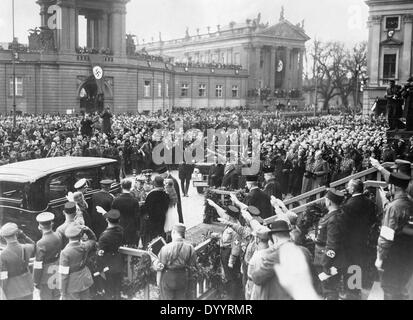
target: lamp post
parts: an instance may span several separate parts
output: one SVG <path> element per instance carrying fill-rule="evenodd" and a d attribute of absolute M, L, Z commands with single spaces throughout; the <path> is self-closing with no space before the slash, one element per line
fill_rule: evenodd
<path fill-rule="evenodd" d="M 13 128 L 17 127 L 16 126 L 16 76 L 15 59 L 16 49 L 15 31 L 14 10 L 14 0 L 12 0 L 12 30 L 13 34 L 12 51 L 12 57 L 13 87 Z"/>
<path fill-rule="evenodd" d="M 361 70 L 361 65 L 359 64 L 356 65 L 355 84 L 356 85 L 355 92 L 355 105 L 354 112 L 357 112 L 359 96 L 359 77 Z"/>

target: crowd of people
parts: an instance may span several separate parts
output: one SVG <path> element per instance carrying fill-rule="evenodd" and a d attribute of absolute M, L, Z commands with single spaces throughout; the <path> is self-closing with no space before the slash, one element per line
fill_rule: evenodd
<path fill-rule="evenodd" d="M 246 162 L 232 163 L 221 154 L 216 154 L 208 172 L 208 185 L 213 188 L 223 188 L 234 191 L 231 197 L 232 205 L 224 208 L 208 199 L 207 204 L 215 209 L 226 229 L 219 237 L 226 293 L 231 299 L 252 299 L 263 300 L 300 298 L 361 299 L 364 282 L 348 287 L 354 266 L 359 267 L 363 276 L 371 273 L 372 266 L 382 273 L 382 285 L 386 299 L 407 298 L 406 287 L 411 275 L 411 245 L 409 225 L 412 215 L 409 184 L 410 172 L 388 173 L 379 163 L 395 161 L 413 161 L 413 140 L 387 140 L 385 119 L 346 115 L 281 119 L 278 114 L 248 110 L 192 110 L 178 109 L 166 113 L 113 115 L 108 108 L 100 114 L 77 116 L 61 115 L 19 116 L 15 128 L 11 117 L 1 116 L 0 123 L 1 163 L 5 164 L 43 157 L 74 156 L 106 157 L 118 160 L 118 175 L 121 181 L 121 194 L 113 195 L 109 192 L 112 181 L 101 181 L 102 190 L 86 202 L 83 194 L 86 181 L 79 181 L 75 187 L 78 191 L 68 199 L 64 211 L 66 221 L 53 232 L 53 214 L 45 212 L 36 217 L 43 237 L 36 243 L 20 232 L 15 223 L 5 223 L 0 231 L 7 244 L 1 255 L 2 294 L 9 299 L 33 298 L 33 291 L 21 289 L 20 284 L 38 288 L 42 299 L 88 299 L 97 275 L 105 274 L 103 291 L 107 299 L 120 299 L 122 261 L 118 248 L 123 245 L 145 248 L 150 247 L 152 240 L 162 237 L 169 243 L 162 248 L 155 266 L 162 299 L 184 298 L 189 279 L 188 268 L 195 263 L 196 254 L 192 246 L 184 242 L 185 226 L 182 212 L 181 195 L 187 196 L 192 173 L 199 174 L 196 163 L 181 163 L 178 168 L 181 185 L 170 173 L 170 166 L 154 166 L 152 152 L 160 141 L 173 150 L 177 123 L 182 123 L 184 133 L 193 128 L 205 133 L 210 129 L 260 130 L 260 173 L 253 176 L 242 176 L 241 171 Z M 346 187 L 347 195 L 335 190 L 327 191 L 323 205 L 312 206 L 299 217 L 284 206 L 284 200 L 330 183 L 373 166 L 382 171 L 389 184 L 390 200 L 383 193 L 384 208 L 377 208 L 359 180 L 351 180 Z M 51 275 L 44 271 L 51 266 L 58 266 L 61 287 L 51 287 L 47 284 Z M 199 142 L 199 135 L 192 132 L 183 136 L 186 144 Z M 87 265 L 87 256 L 97 254 L 98 268 Z M 248 192 L 242 203 L 234 194 L 241 188 Z M 30 256 L 35 256 L 33 277 L 27 270 Z"/>

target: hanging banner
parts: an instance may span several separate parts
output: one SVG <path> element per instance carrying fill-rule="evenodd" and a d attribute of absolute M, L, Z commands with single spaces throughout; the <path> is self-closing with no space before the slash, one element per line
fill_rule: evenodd
<path fill-rule="evenodd" d="M 92 69 L 92 73 L 96 81 L 97 86 L 98 90 L 97 94 L 103 94 L 104 92 L 104 74 L 103 59 L 103 55 L 89 54 L 89 59 L 91 63 Z"/>

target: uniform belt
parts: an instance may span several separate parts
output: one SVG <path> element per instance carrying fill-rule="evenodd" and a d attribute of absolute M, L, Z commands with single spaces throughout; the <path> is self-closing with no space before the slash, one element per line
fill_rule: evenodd
<path fill-rule="evenodd" d="M 221 246 L 221 249 L 230 249 L 231 247 L 231 245 L 227 246 Z"/>
<path fill-rule="evenodd" d="M 315 244 L 320 247 L 325 247 L 326 245 L 326 243 L 322 242 L 317 242 L 316 240 Z"/>

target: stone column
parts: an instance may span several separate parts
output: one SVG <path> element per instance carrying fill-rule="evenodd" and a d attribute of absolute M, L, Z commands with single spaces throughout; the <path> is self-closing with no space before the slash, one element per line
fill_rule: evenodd
<path fill-rule="evenodd" d="M 48 6 L 44 3 L 40 3 L 40 7 L 41 25 L 42 27 L 46 27 L 48 22 L 48 17 L 49 17 L 47 12 L 48 8 Z"/>
<path fill-rule="evenodd" d="M 57 3 L 61 8 L 62 30 L 58 30 L 59 47 L 61 52 L 73 53 L 75 52 L 76 30 L 76 19 L 75 0 L 58 0 Z"/>
<path fill-rule="evenodd" d="M 298 89 L 301 90 L 302 90 L 303 80 L 303 71 L 304 53 L 304 49 L 300 49 L 299 54 L 299 58 L 298 75 Z"/>
<path fill-rule="evenodd" d="M 87 22 L 87 46 L 88 48 L 92 48 L 94 47 L 93 42 L 94 44 L 94 34 L 93 21 L 91 17 L 92 16 L 86 16 Z"/>
<path fill-rule="evenodd" d="M 369 46 L 368 51 L 369 55 L 368 64 L 369 81 L 371 86 L 379 86 L 379 75 L 380 53 L 380 46 L 381 28 L 382 16 L 375 15 L 370 17 L 368 22 L 369 30 Z"/>
<path fill-rule="evenodd" d="M 411 75 L 411 71 L 412 49 L 412 41 L 413 19 L 413 15 L 403 15 L 404 32 L 403 49 L 402 53 L 401 68 L 400 67 L 401 73 L 400 81 L 405 82 Z"/>
<path fill-rule="evenodd" d="M 272 91 L 272 93 L 275 89 L 275 83 L 276 67 L 276 49 L 275 47 L 271 47 L 270 58 L 270 88 Z"/>
<path fill-rule="evenodd" d="M 286 90 L 290 90 L 291 88 L 291 76 L 290 59 L 290 55 L 291 49 L 286 47 L 285 48 L 285 59 L 284 66 L 285 70 L 284 75 L 283 89 Z"/>
<path fill-rule="evenodd" d="M 126 56 L 126 24 L 125 26 L 126 20 L 125 21 L 126 9 L 124 5 L 118 3 L 114 3 L 112 9 L 110 18 L 111 20 L 110 26 L 111 24 L 111 48 L 114 54 L 120 56 Z"/>

